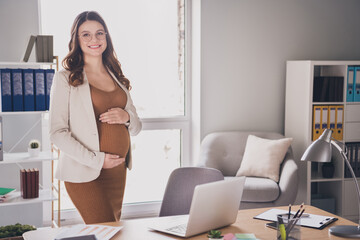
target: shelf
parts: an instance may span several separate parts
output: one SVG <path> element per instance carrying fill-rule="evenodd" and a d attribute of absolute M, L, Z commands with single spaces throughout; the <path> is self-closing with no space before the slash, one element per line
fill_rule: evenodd
<path fill-rule="evenodd" d="M 19 153 L 5 153 L 4 156 L 4 160 L 2 161 L 0 161 L 0 165 L 3 164 L 25 163 L 36 162 L 49 161 L 58 159 L 57 158 L 57 154 L 56 153 L 52 153 L 49 151 L 40 152 L 40 153 L 38 157 L 30 157 L 28 153 L 27 152 Z"/>
<path fill-rule="evenodd" d="M 0 112 L 0 115 L 4 116 L 5 115 L 19 115 L 34 114 L 39 114 L 48 113 L 48 111 L 16 111 L 12 112 Z"/>
<path fill-rule="evenodd" d="M 346 102 L 346 105 L 360 105 L 360 102 Z"/>
<path fill-rule="evenodd" d="M 40 203 L 46 201 L 53 201 L 58 199 L 54 193 L 49 189 L 45 189 L 47 190 L 39 190 L 39 197 L 37 198 L 27 199 L 23 199 L 21 196 L 20 190 L 10 194 L 9 195 L 6 199 L 5 202 L 0 203 L 0 207 L 13 205 L 17 205 L 22 204 L 20 205 L 27 204 Z"/>
<path fill-rule="evenodd" d="M 346 103 L 344 102 L 314 102 L 311 104 L 316 105 L 343 105 Z"/>
<path fill-rule="evenodd" d="M 50 65 L 56 65 L 56 63 L 54 62 L 0 62 L 0 66 L 33 66 Z"/>
<path fill-rule="evenodd" d="M 311 180 L 311 182 L 334 182 L 341 181 L 344 179 L 340 178 L 329 178 L 317 177 L 313 177 Z"/>

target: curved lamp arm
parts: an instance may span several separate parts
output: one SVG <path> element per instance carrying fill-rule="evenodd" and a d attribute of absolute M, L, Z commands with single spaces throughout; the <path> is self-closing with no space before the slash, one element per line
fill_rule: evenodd
<path fill-rule="evenodd" d="M 358 205 L 359 209 L 357 210 L 359 211 L 358 215 L 360 219 L 360 192 L 358 182 L 356 176 L 350 163 L 346 155 L 342 149 L 335 141 L 331 140 L 331 144 L 336 147 L 338 151 L 339 151 L 344 160 L 350 171 L 352 176 L 355 183 L 356 188 L 358 197 Z M 360 229 L 360 220 L 359 218 L 358 229 Z"/>

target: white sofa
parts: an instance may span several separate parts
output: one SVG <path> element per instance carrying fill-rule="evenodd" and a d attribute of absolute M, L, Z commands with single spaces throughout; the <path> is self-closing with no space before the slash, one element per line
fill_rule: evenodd
<path fill-rule="evenodd" d="M 296 198 L 298 187 L 298 168 L 293 156 L 292 150 L 290 146 L 280 167 L 280 177 L 278 183 L 272 180 L 267 178 L 251 177 L 247 177 L 246 180 L 242 199 L 240 209 L 244 209 L 266 207 L 281 206 L 293 204 Z M 209 134 L 204 138 L 201 144 L 201 151 L 200 160 L 197 166 L 202 167 L 214 168 L 221 171 L 226 179 L 235 177 L 241 163 L 244 153 L 248 135 L 254 135 L 261 138 L 272 139 L 277 139 L 284 138 L 282 134 L 267 132 L 252 132 L 231 131 L 227 132 L 217 132 Z"/>

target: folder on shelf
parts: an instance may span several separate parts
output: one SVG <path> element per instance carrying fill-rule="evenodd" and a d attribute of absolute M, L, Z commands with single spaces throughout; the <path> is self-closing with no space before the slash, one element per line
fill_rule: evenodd
<path fill-rule="evenodd" d="M 11 84 L 11 70 L 9 69 L 1 69 L 1 85 L 2 107 L 2 111 L 5 112 L 12 111 L 12 103 Z"/>
<path fill-rule="evenodd" d="M 347 143 L 346 145 L 347 151 L 347 157 L 349 161 L 349 162 L 351 166 L 352 152 L 352 144 Z M 351 177 L 351 174 L 347 164 L 345 164 L 345 173 L 344 171 L 345 178 L 347 178 Z"/>
<path fill-rule="evenodd" d="M 45 71 L 42 69 L 36 69 L 34 70 L 35 78 L 34 84 L 35 88 L 35 110 L 38 111 L 44 111 L 46 110 L 46 106 L 45 101 L 46 103 L 45 88 Z"/>
<path fill-rule="evenodd" d="M 35 42 L 36 38 L 36 36 L 31 35 L 29 41 L 25 54 L 23 60 L 24 62 L 28 62 L 29 58 Z"/>
<path fill-rule="evenodd" d="M 329 127 L 328 114 L 328 108 L 330 107 L 326 106 L 321 106 L 321 128 L 320 132 L 323 133 L 323 131 Z"/>
<path fill-rule="evenodd" d="M 24 105 L 24 111 L 35 111 L 35 104 L 34 85 L 34 70 L 32 69 L 23 69 L 23 79 Z"/>
<path fill-rule="evenodd" d="M 22 81 L 23 77 L 22 76 L 22 70 L 20 69 L 11 69 L 11 80 L 12 88 L 11 86 L 12 92 L 12 97 L 13 107 L 13 111 L 23 111 L 23 105 L 24 101 L 23 96 L 23 85 Z"/>
<path fill-rule="evenodd" d="M 354 80 L 354 102 L 360 102 L 360 67 L 356 67 L 355 69 Z"/>
<path fill-rule="evenodd" d="M 336 114 L 336 106 L 329 106 L 329 115 L 328 119 L 329 121 L 329 125 L 328 125 L 330 129 L 334 132 L 335 132 L 335 128 Z"/>
<path fill-rule="evenodd" d="M 320 137 L 321 133 L 321 106 L 314 106 L 313 109 L 313 141 L 314 141 Z"/>
<path fill-rule="evenodd" d="M 336 119 L 334 135 L 333 135 L 335 139 L 341 141 L 343 138 L 343 124 L 344 112 L 344 108 L 341 104 L 341 106 L 336 106 Z"/>
<path fill-rule="evenodd" d="M 45 72 L 45 78 L 46 100 L 46 110 L 49 110 L 50 98 L 50 92 L 53 79 L 55 72 L 55 70 L 53 69 L 46 69 Z"/>
<path fill-rule="evenodd" d="M 347 80 L 347 92 L 346 101 L 349 102 L 353 102 L 354 100 L 354 77 L 355 67 L 351 66 L 348 67 Z"/>
<path fill-rule="evenodd" d="M 44 62 L 43 51 L 43 38 L 38 35 L 36 38 L 36 42 L 35 46 L 36 50 L 36 61 L 39 62 Z"/>

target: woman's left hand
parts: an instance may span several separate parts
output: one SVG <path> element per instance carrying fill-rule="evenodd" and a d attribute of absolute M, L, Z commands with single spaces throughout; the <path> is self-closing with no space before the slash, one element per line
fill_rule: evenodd
<path fill-rule="evenodd" d="M 121 108 L 111 108 L 106 112 L 101 114 L 99 120 L 104 123 L 113 124 L 123 124 L 129 121 L 130 118 L 128 113 L 124 110 Z"/>

